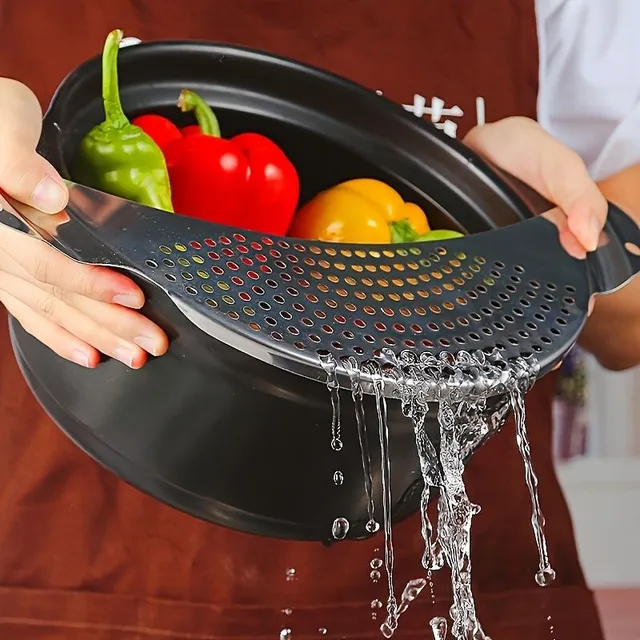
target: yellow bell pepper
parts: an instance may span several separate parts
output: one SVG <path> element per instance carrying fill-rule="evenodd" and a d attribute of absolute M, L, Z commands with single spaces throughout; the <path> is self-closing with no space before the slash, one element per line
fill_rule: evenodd
<path fill-rule="evenodd" d="M 394 221 L 399 221 L 406 219 L 419 236 L 423 235 L 431 231 L 431 229 L 424 211 L 417 204 L 405 202 L 404 205 L 404 209 Z"/>
<path fill-rule="evenodd" d="M 319 194 L 299 210 L 294 219 L 289 235 L 295 237 L 329 242 L 381 244 L 391 243 L 390 223 L 405 220 L 409 222 L 419 236 L 430 230 L 425 214 L 420 207 L 412 203 L 406 203 L 394 189 L 383 182 L 373 179 L 355 179 L 337 185 Z"/>

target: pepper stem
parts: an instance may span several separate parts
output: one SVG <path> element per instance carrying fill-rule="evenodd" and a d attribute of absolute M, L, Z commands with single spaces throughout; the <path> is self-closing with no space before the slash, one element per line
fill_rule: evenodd
<path fill-rule="evenodd" d="M 193 111 L 198 124 L 203 134 L 215 137 L 220 137 L 221 133 L 218 119 L 205 100 L 193 91 L 185 89 L 181 91 L 178 101 L 178 106 L 182 112 L 189 112 Z"/>
<path fill-rule="evenodd" d="M 109 33 L 104 45 L 102 59 L 102 92 L 106 121 L 108 125 L 114 128 L 121 128 L 129 124 L 129 121 L 124 113 L 120 98 L 118 79 L 118 56 L 120 43 L 123 37 L 123 30 L 117 29 Z"/>

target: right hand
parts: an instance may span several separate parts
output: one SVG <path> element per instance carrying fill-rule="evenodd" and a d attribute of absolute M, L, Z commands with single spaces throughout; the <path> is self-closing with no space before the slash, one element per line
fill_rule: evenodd
<path fill-rule="evenodd" d="M 162 330 L 137 311 L 144 303 L 143 293 L 137 285 L 120 273 L 106 268 L 78 264 L 39 240 L 0 225 L 0 301 L 27 332 L 45 344 L 62 357 L 87 367 L 96 367 L 102 353 L 117 359 L 132 368 L 139 368 L 146 362 L 147 354 L 163 355 L 168 347 L 168 340 Z M 13 80 L 0 77 L 0 190 L 19 201 L 52 215 L 65 208 L 68 198 L 66 186 L 54 168 L 35 151 L 41 131 L 42 112 L 35 95 L 25 86 Z"/>

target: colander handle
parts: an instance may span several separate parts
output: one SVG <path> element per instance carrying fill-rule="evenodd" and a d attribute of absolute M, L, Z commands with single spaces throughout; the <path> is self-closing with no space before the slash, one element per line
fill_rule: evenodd
<path fill-rule="evenodd" d="M 637 275 L 640 270 L 640 228 L 634 219 L 612 203 L 608 201 L 608 213 L 601 246 L 587 257 L 591 276 L 593 293 L 607 293 L 617 290 Z M 523 181 L 495 166 L 495 171 L 512 187 L 525 203 L 532 213 L 538 215 L 556 206 Z"/>
<path fill-rule="evenodd" d="M 101 265 L 119 268 L 127 268 L 131 266 L 103 242 L 88 231 L 86 227 L 81 224 L 75 216 L 69 215 L 65 209 L 56 214 L 49 214 L 43 213 L 31 207 L 18 202 L 5 194 L 0 189 L 0 224 L 43 241 L 73 260 L 81 263 Z M 60 229 L 64 229 L 64 238 L 60 237 Z"/>
<path fill-rule="evenodd" d="M 24 217 L 20 214 L 11 206 L 6 198 L 4 193 L 0 189 L 0 224 L 19 232 L 38 237 L 38 235 L 27 223 Z"/>
<path fill-rule="evenodd" d="M 634 219 L 609 201 L 607 220 L 602 237 L 602 244 L 597 250 L 589 254 L 587 258 L 592 279 L 592 293 L 610 293 L 620 288 L 636 276 L 640 271 L 640 227 Z"/>

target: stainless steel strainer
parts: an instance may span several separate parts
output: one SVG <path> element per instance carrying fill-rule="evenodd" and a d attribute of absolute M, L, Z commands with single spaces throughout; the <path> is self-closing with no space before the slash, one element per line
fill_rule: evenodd
<path fill-rule="evenodd" d="M 394 245 L 340 245 L 261 235 L 153 210 L 70 182 L 70 203 L 64 212 L 50 217 L 13 202 L 14 209 L 4 213 L 0 222 L 40 238 L 79 262 L 116 267 L 137 274 L 162 288 L 189 320 L 211 336 L 265 362 L 312 379 L 324 380 L 326 375 L 319 362 L 318 352 L 332 353 L 338 362 L 338 379 L 346 389 L 350 384 L 347 368 L 340 366 L 342 356 L 354 356 L 361 361 L 375 358 L 381 348 L 430 354 L 498 348 L 505 359 L 535 355 L 542 375 L 558 363 L 575 342 L 585 322 L 590 296 L 615 291 L 640 271 L 640 231 L 635 221 L 611 204 L 601 246 L 584 261 L 571 258 L 560 245 L 556 227 L 544 218 L 538 217 L 495 230 L 441 242 Z"/>

